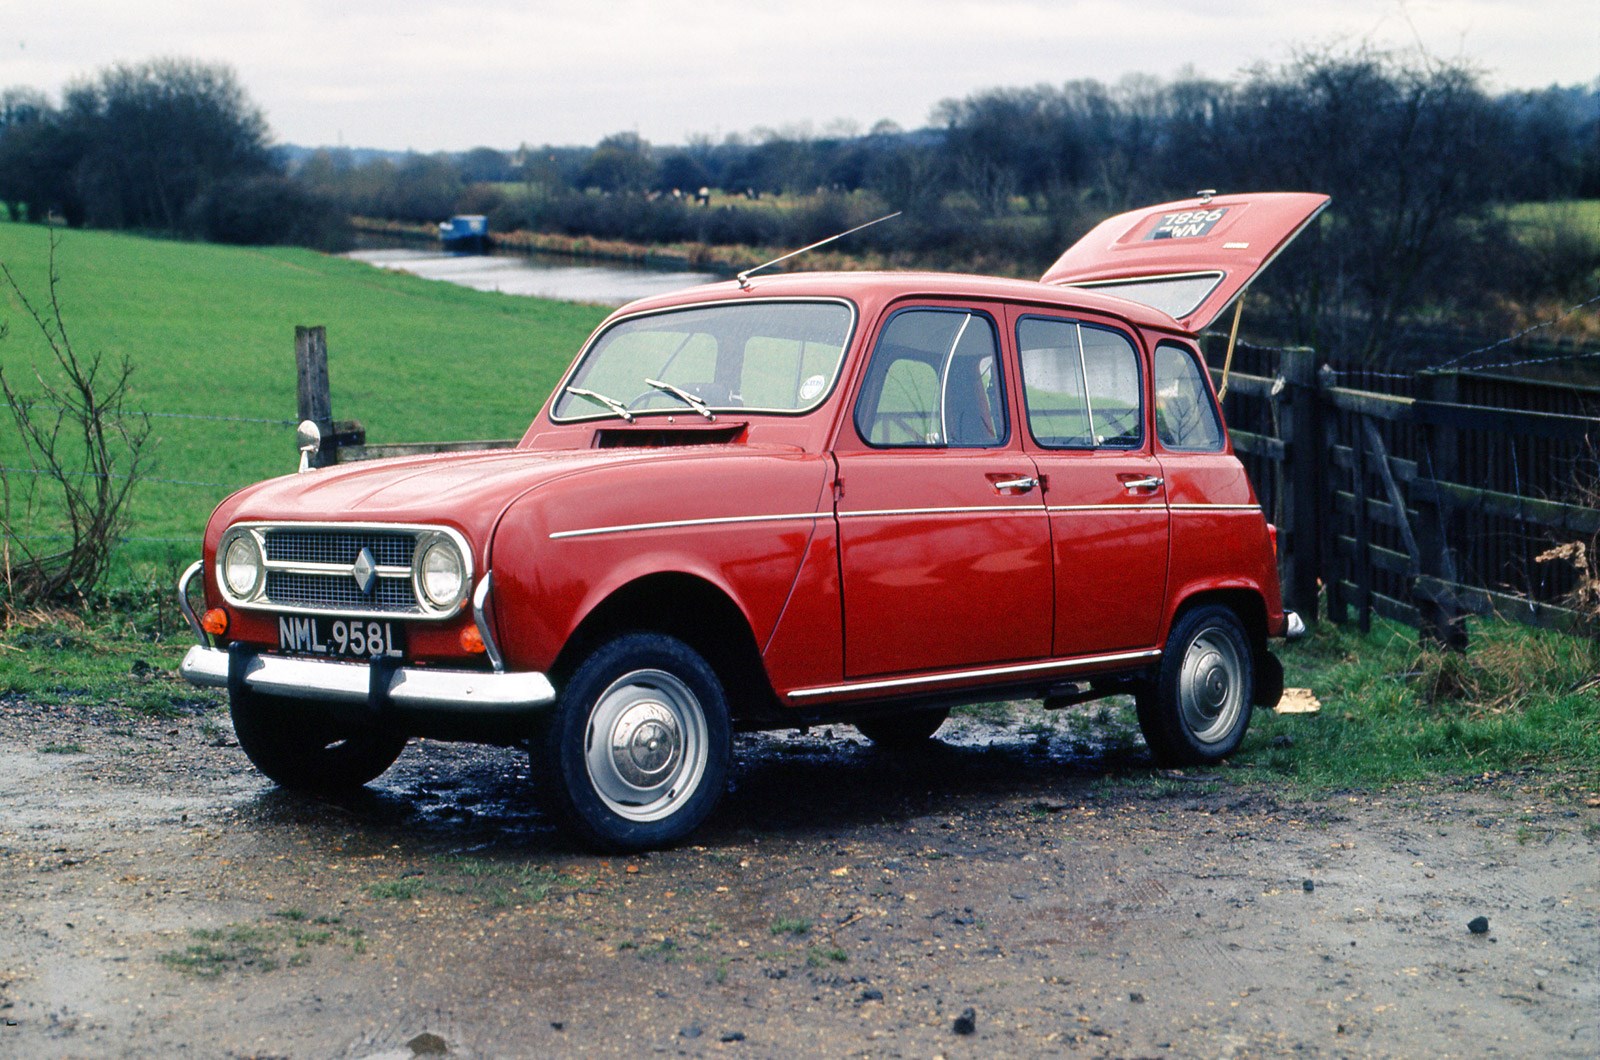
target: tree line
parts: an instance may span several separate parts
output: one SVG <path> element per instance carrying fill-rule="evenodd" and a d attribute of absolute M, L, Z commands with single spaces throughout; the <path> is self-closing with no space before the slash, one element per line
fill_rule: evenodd
<path fill-rule="evenodd" d="M 529 147 L 434 155 L 272 149 L 265 120 L 226 68 L 176 59 L 112 69 L 68 89 L 59 107 L 28 88 L 0 93 L 0 197 L 18 218 L 58 214 L 66 223 L 156 229 L 227 241 L 333 244 L 350 214 L 430 223 L 456 212 L 489 213 L 493 227 L 633 240 L 794 247 L 895 209 L 905 216 L 855 237 L 855 245 L 903 263 L 1036 275 L 1082 232 L 1108 213 L 1209 188 L 1315 190 L 1332 194 L 1335 207 L 1269 275 L 1264 292 L 1279 336 L 1369 361 L 1384 356 L 1397 326 L 1423 312 L 1481 317 L 1492 300 L 1521 303 L 1587 297 L 1600 285 L 1600 238 L 1558 225 L 1512 237 L 1504 207 L 1509 203 L 1600 197 L 1600 84 L 1494 95 L 1470 66 L 1360 48 L 1304 52 L 1226 80 L 1187 76 L 993 89 L 938 103 L 926 128 L 905 130 L 884 122 L 863 133 L 759 132 L 661 147 L 624 132 L 587 147 Z M 709 206 L 701 190 L 721 192 Z"/>

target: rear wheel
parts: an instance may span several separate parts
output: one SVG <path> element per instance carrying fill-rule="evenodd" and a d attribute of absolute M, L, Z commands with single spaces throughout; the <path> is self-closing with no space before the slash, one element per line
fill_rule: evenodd
<path fill-rule="evenodd" d="M 933 709 L 861 719 L 854 722 L 856 728 L 877 746 L 896 749 L 909 749 L 924 745 L 942 725 L 949 715 L 949 709 Z"/>
<path fill-rule="evenodd" d="M 230 711 L 236 736 L 247 757 L 265 775 L 284 788 L 330 794 L 357 789 L 383 774 L 400 755 L 408 739 L 403 734 L 372 729 L 341 727 L 324 717 L 319 703 L 261 695 L 247 690 L 230 697 Z"/>
<path fill-rule="evenodd" d="M 1249 725 L 1254 691 L 1254 656 L 1244 629 L 1236 615 L 1226 607 L 1203 606 L 1183 614 L 1172 628 L 1155 680 L 1136 694 L 1137 713 L 1146 742 L 1157 762 L 1164 765 L 1210 764 L 1224 759 L 1238 748 Z"/>
<path fill-rule="evenodd" d="M 637 633 L 620 636 L 596 649 L 565 683 L 553 717 L 532 746 L 545 796 L 561 823 L 588 843 L 611 850 L 627 851 L 666 846 L 685 837 L 706 819 L 725 790 L 731 750 L 731 727 L 722 683 L 707 662 L 684 642 L 658 633 Z"/>

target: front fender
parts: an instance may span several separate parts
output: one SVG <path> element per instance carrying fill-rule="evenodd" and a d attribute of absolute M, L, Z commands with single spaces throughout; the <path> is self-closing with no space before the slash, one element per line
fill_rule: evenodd
<path fill-rule="evenodd" d="M 489 561 L 495 575 L 494 625 L 510 669 L 548 669 L 585 618 L 621 588 L 653 574 L 676 573 L 699 579 L 723 592 L 743 614 L 758 644 L 765 644 L 783 611 L 818 522 L 832 518 L 823 507 L 828 465 L 823 457 L 804 454 L 730 454 L 726 457 L 615 466 L 570 476 L 529 491 L 507 507 L 494 532 Z"/>

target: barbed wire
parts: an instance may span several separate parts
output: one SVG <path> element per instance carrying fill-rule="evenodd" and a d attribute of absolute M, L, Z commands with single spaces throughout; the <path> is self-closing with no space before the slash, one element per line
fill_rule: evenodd
<path fill-rule="evenodd" d="M 1394 372 L 1362 367 L 1333 368 L 1330 364 L 1326 369 L 1341 378 L 1363 377 L 1405 381 L 1412 381 L 1425 374 L 1453 368 L 1458 371 L 1479 372 L 1563 362 L 1600 358 L 1600 350 L 1518 358 L 1483 364 L 1462 365 L 1467 359 L 1514 343 L 1532 333 L 1554 325 L 1587 308 L 1600 304 L 1600 294 L 1596 294 L 1551 318 L 1532 325 L 1504 338 L 1439 362 L 1403 372 Z M 1281 354 L 1293 347 L 1266 345 L 1240 340 L 1238 346 L 1262 352 Z"/>
<path fill-rule="evenodd" d="M 175 536 L 155 536 L 121 535 L 116 538 L 117 543 L 161 543 L 186 544 L 205 540 L 202 532 L 189 535 Z M 38 542 L 74 540 L 71 534 L 51 534 L 49 535 L 13 535 L 12 540 L 23 542 Z"/>
<path fill-rule="evenodd" d="M 221 422 L 249 423 L 289 427 L 297 426 L 297 421 L 293 421 L 265 418 L 230 416 L 136 410 L 125 410 L 122 416 L 139 416 L 154 418 L 188 419 Z M 64 412 L 73 410 L 61 406 L 37 404 L 32 404 L 28 407 Z M 18 407 L 10 403 L 0 403 L 0 407 L 11 409 Z"/>
<path fill-rule="evenodd" d="M 140 475 L 137 481 L 166 484 L 213 488 L 238 489 L 249 483 L 227 483 L 172 479 L 144 476 Z M 0 466 L 0 474 L 24 474 L 56 478 L 57 473 L 44 469 Z M 126 480 L 131 476 L 121 474 L 105 474 L 90 472 L 59 472 L 64 476 L 78 478 Z"/>
<path fill-rule="evenodd" d="M 1600 302 L 1600 293 L 1547 320 L 1542 321 L 1488 345 L 1469 351 L 1432 367 L 1436 369 L 1451 367 L 1469 358 L 1515 342 L 1529 334 L 1554 325 L 1582 310 Z M 1509 362 L 1500 365 L 1476 366 L 1480 368 L 1509 367 L 1519 362 Z"/>

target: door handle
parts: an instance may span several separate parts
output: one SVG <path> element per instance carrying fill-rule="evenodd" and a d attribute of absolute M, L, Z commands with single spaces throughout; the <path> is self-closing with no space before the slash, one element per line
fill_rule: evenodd
<path fill-rule="evenodd" d="M 1125 489 L 1131 490 L 1148 489 L 1154 490 L 1160 488 L 1164 483 L 1164 479 L 1160 477 L 1149 477 L 1125 481 L 1123 484 Z"/>
<path fill-rule="evenodd" d="M 1015 489 L 1024 492 L 1030 491 L 1040 484 L 1038 479 L 1031 477 L 1019 477 L 992 482 L 994 487 L 998 491 L 1004 491 L 1010 489 Z"/>

